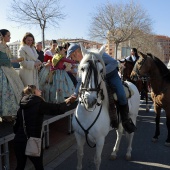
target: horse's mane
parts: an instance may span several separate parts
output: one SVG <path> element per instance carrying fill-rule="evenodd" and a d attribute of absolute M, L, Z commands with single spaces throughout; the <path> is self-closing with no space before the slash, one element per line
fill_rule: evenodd
<path fill-rule="evenodd" d="M 152 55 L 153 54 L 148 53 L 146 54 L 152 58 L 154 62 L 157 66 L 159 70 L 161 75 L 162 75 L 163 79 L 169 82 L 170 82 L 170 72 L 163 62 L 158 58 L 157 57 Z"/>
<path fill-rule="evenodd" d="M 99 55 L 99 53 L 98 49 L 92 49 L 94 48 L 90 49 L 87 49 L 88 54 L 84 56 L 83 57 L 83 58 L 80 63 L 79 68 L 80 68 L 82 64 L 86 63 L 87 61 L 92 59 L 90 53 L 96 55 L 94 56 L 98 59 L 96 60 L 99 60 L 103 67 L 103 73 L 105 77 L 106 73 L 105 66 L 103 59 L 102 60 L 102 56 Z"/>

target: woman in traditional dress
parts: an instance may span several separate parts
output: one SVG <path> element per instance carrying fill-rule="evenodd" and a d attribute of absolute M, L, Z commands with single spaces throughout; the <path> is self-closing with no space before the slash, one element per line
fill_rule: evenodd
<path fill-rule="evenodd" d="M 39 75 L 39 89 L 42 90 L 42 94 L 47 102 L 48 100 L 49 102 L 48 97 L 50 95 L 46 94 L 44 94 L 44 91 L 48 91 L 49 87 L 49 85 L 46 80 L 46 79 L 48 76 L 50 72 L 50 68 L 51 62 L 52 59 L 54 54 L 56 53 L 55 49 L 57 46 L 57 41 L 55 40 L 51 40 L 50 44 L 50 48 L 44 51 L 44 60 L 43 67 L 40 72 Z M 46 95 L 46 97 L 44 96 Z"/>
<path fill-rule="evenodd" d="M 19 104 L 21 97 L 22 90 L 24 86 L 20 78 L 14 68 L 13 68 L 11 63 L 23 61 L 23 58 L 15 58 L 13 57 L 7 44 L 6 43 L 10 41 L 10 33 L 9 31 L 5 29 L 1 29 L 0 32 L 0 118 L 1 116 L 4 121 L 11 121 L 13 116 L 15 116 L 19 107 Z"/>
<path fill-rule="evenodd" d="M 18 52 L 19 53 L 19 57 L 23 57 L 24 59 L 20 64 L 20 68 L 21 68 L 19 72 L 20 77 L 23 82 L 24 86 L 30 85 L 30 84 L 34 85 L 38 88 L 39 86 L 38 71 L 40 68 L 42 64 L 40 60 L 38 60 L 38 55 L 34 46 L 35 45 L 35 41 L 34 36 L 30 33 L 29 32 L 25 34 L 22 40 L 22 44 Z"/>
<path fill-rule="evenodd" d="M 44 52 L 44 62 L 48 62 L 49 59 L 51 61 L 54 54 L 56 53 L 55 49 L 57 46 L 57 41 L 55 40 L 51 40 L 50 45 L 50 49 L 49 49 Z"/>
<path fill-rule="evenodd" d="M 66 54 L 65 55 L 65 50 L 62 46 L 58 46 L 56 49 L 56 54 L 53 56 L 52 61 L 50 68 L 50 73 L 46 78 L 46 83 L 50 86 L 45 86 L 49 88 L 41 89 L 42 90 L 43 90 L 44 97 L 46 101 L 54 103 L 60 103 L 64 102 L 65 98 L 69 96 L 70 93 L 71 95 L 75 88 L 70 78 L 65 70 L 65 67 L 64 62 L 73 63 L 71 64 L 76 63 L 73 61 L 65 58 Z"/>

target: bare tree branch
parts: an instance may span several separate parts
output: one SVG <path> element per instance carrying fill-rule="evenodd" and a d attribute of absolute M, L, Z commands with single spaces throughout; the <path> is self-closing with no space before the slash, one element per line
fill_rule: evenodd
<path fill-rule="evenodd" d="M 143 36 L 137 37 L 135 39 L 131 40 L 131 46 L 135 47 L 136 48 L 140 51 L 144 52 L 145 53 L 151 53 L 156 56 L 158 56 L 162 61 L 163 59 L 163 49 L 156 43 L 155 36 L 154 34 L 149 34 L 143 33 Z"/>
<path fill-rule="evenodd" d="M 59 25 L 59 21 L 64 19 L 66 15 L 61 12 L 63 7 L 60 6 L 60 0 L 17 0 L 13 0 L 11 4 L 10 9 L 8 15 L 8 19 L 12 21 L 17 22 L 20 26 L 33 25 L 39 25 L 41 29 L 42 33 L 42 37 L 43 47 L 45 43 L 43 42 L 45 41 L 44 36 L 45 28 L 48 26 L 52 26 L 56 27 Z"/>
<path fill-rule="evenodd" d="M 96 12 L 92 15 L 92 21 L 90 25 L 89 34 L 92 39 L 105 40 L 115 43 L 117 47 L 122 42 L 123 42 L 142 36 L 141 31 L 147 33 L 151 32 L 151 28 L 152 22 L 147 13 L 145 10 L 143 10 L 141 6 L 133 1 L 130 2 L 126 4 L 118 3 L 114 3 L 108 2 L 96 8 Z M 116 59 L 117 57 L 117 50 L 116 52 Z"/>

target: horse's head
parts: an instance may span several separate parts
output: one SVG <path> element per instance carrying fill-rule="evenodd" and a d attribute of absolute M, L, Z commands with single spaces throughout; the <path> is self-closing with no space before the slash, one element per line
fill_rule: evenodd
<path fill-rule="evenodd" d="M 120 69 L 121 76 L 124 81 L 126 80 L 130 81 L 130 75 L 133 69 L 134 65 L 134 63 L 133 62 L 129 60 L 123 59 L 124 60 L 119 60 L 120 64 L 119 71 Z"/>
<path fill-rule="evenodd" d="M 150 60 L 152 60 L 152 54 L 143 54 L 142 52 L 138 52 L 139 56 L 140 56 L 135 65 L 130 76 L 132 80 L 134 80 L 138 79 L 138 77 L 142 76 L 146 76 L 149 72 L 150 67 L 151 69 L 151 64 Z"/>
<path fill-rule="evenodd" d="M 104 80 L 105 72 L 105 67 L 104 63 L 102 59 L 103 51 L 104 53 L 104 49 L 103 47 L 100 51 L 92 49 L 87 50 L 82 47 L 81 46 L 82 55 L 83 53 L 83 58 L 79 66 L 79 73 L 81 77 L 82 81 L 82 83 L 80 89 L 80 100 L 84 105 L 86 109 L 94 109 L 97 103 L 102 100 L 103 90 L 102 92 L 101 84 Z"/>

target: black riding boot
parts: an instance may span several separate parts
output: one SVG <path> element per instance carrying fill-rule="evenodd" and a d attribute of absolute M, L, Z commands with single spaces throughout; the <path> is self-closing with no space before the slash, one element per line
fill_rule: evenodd
<path fill-rule="evenodd" d="M 118 127 L 118 119 L 115 106 L 113 103 L 109 103 L 109 110 L 110 122 L 110 126 L 113 128 L 117 129 Z"/>
<path fill-rule="evenodd" d="M 118 127 L 118 118 L 115 105 L 114 103 L 114 99 L 113 94 L 114 93 L 113 89 L 108 86 L 110 85 L 107 85 L 107 89 L 109 101 L 109 110 L 110 122 L 110 126 L 113 128 L 117 129 Z"/>
<path fill-rule="evenodd" d="M 123 127 L 125 130 L 125 132 L 126 130 L 129 134 L 135 131 L 136 129 L 136 127 L 132 121 L 130 117 L 129 119 L 128 112 L 129 114 L 129 109 L 128 104 L 124 104 L 126 105 L 119 105 L 119 109 L 122 122 Z"/>

